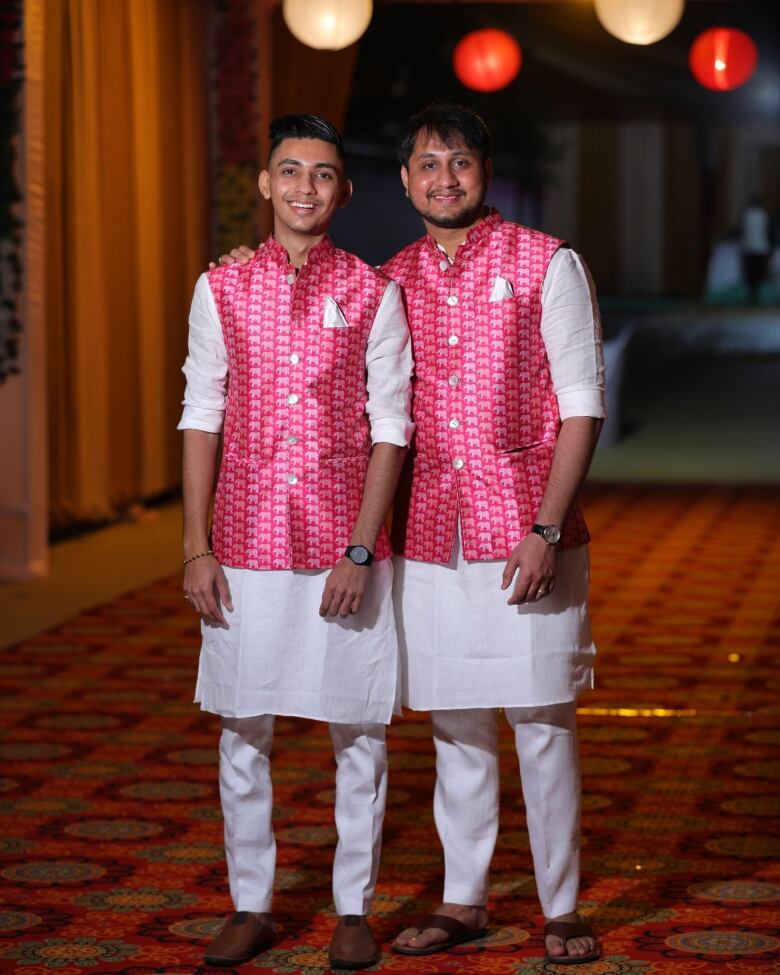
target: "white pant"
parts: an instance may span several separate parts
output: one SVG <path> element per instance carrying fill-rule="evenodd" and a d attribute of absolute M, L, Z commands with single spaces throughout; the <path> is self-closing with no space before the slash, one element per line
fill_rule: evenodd
<path fill-rule="evenodd" d="M 276 848 L 271 820 L 272 794 L 270 755 L 273 738 L 274 715 L 263 715 L 250 718 L 223 718 L 220 745 L 220 789 L 230 890 L 236 911 L 270 912 L 272 903 Z M 384 724 L 349 725 L 332 723 L 329 727 L 337 763 L 335 817 L 338 839 L 333 868 L 333 893 L 337 914 L 365 914 L 369 912 L 377 878 L 387 783 L 387 768 Z"/>
<path fill-rule="evenodd" d="M 471 905 L 486 905 L 488 897 L 488 874 L 498 830 L 499 786 L 496 711 L 491 709 L 432 710 L 431 714 L 437 758 L 437 779 L 434 798 L 434 815 L 445 858 L 444 902 Z M 580 818 L 580 788 L 575 701 L 546 707 L 505 709 L 506 717 L 514 730 L 537 890 L 545 917 L 553 918 L 576 910 L 579 882 Z"/>

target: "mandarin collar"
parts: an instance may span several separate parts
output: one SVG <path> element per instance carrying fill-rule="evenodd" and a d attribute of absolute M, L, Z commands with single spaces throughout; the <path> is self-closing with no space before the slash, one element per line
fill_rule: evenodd
<path fill-rule="evenodd" d="M 468 256 L 503 220 L 498 210 L 490 207 L 488 214 L 471 227 L 463 241 L 456 250 L 454 261 L 459 261 Z M 430 233 L 428 237 L 429 245 L 438 256 L 442 249 Z"/>
<path fill-rule="evenodd" d="M 258 256 L 281 265 L 287 266 L 290 262 L 288 252 L 271 233 L 258 251 Z M 308 252 L 306 264 L 318 263 L 330 256 L 335 249 L 335 245 L 327 234 L 323 239 L 313 246 Z"/>

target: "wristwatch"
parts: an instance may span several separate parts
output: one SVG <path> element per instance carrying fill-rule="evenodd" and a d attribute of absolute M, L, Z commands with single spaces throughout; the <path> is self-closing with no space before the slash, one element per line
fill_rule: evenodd
<path fill-rule="evenodd" d="M 555 545 L 561 540 L 561 530 L 558 526 L 550 524 L 549 525 L 533 524 L 531 531 L 541 536 L 548 545 Z"/>
<path fill-rule="evenodd" d="M 348 545 L 344 555 L 357 565 L 364 566 L 368 566 L 374 561 L 374 555 L 365 546 L 359 545 Z"/>

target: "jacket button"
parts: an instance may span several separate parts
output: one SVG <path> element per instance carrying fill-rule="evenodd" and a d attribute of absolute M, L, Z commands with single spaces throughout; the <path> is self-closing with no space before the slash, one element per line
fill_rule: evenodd
<path fill-rule="evenodd" d="M 457 296 L 453 295 L 451 295 L 447 297 L 447 301 L 448 305 L 453 306 L 457 305 L 458 304 L 458 300 Z"/>
<path fill-rule="evenodd" d="M 293 285 L 296 279 L 296 278 L 294 273 L 289 273 L 291 274 L 288 274 L 286 279 L 288 284 Z"/>
<path fill-rule="evenodd" d="M 293 365 L 297 365 L 298 364 L 300 360 L 300 356 L 296 353 L 292 353 L 290 356 L 290 361 Z"/>
<path fill-rule="evenodd" d="M 453 466 L 455 470 L 461 470 L 465 465 L 465 460 L 460 457 L 456 457 L 453 461 Z"/>
<path fill-rule="evenodd" d="M 287 443 L 290 445 L 294 445 L 298 443 L 298 437 L 294 435 L 292 435 L 287 438 Z"/>
<path fill-rule="evenodd" d="M 287 400 L 288 404 L 293 405 L 297 404 L 299 400 L 298 394 L 292 394 L 288 395 Z"/>
<path fill-rule="evenodd" d="M 442 260 L 439 265 L 441 271 L 445 271 L 449 269 L 449 264 L 447 260 Z"/>
<path fill-rule="evenodd" d="M 455 346 L 459 344 L 459 339 L 457 335 L 450 335 L 448 338 L 448 344 L 451 346 Z"/>
<path fill-rule="evenodd" d="M 449 376 L 448 382 L 451 387 L 456 387 L 459 382 L 459 378 L 457 374 L 453 374 Z"/>
<path fill-rule="evenodd" d="M 292 485 L 292 484 L 296 484 L 298 480 L 297 476 L 293 473 L 287 475 L 287 482 Z"/>
<path fill-rule="evenodd" d="M 452 429 L 458 429 L 460 425 L 460 420 L 456 418 L 452 418 L 449 422 L 449 427 Z"/>

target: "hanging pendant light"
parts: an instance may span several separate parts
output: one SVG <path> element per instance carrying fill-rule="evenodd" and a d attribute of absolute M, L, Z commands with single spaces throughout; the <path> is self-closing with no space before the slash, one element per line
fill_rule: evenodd
<path fill-rule="evenodd" d="M 731 90 L 744 84 L 750 79 L 756 69 L 758 58 L 757 48 L 750 36 L 743 32 L 734 28 L 717 27 L 706 30 L 698 36 L 691 46 L 689 54 L 689 66 L 694 76 L 701 85 L 711 90 L 722 91 Z"/>
<path fill-rule="evenodd" d="M 676 27 L 682 16 L 685 0 L 595 0 L 595 12 L 603 27 L 614 36 L 627 43 L 639 45 L 651 44 L 665 37 Z"/>
<path fill-rule="evenodd" d="M 453 56 L 453 70 L 462 84 L 473 90 L 484 92 L 496 91 L 507 86 L 517 75 L 522 65 L 522 55 L 521 48 L 512 36 L 501 30 L 489 28 L 473 32 L 464 36 L 456 46 Z"/>
<path fill-rule="evenodd" d="M 283 16 L 289 30 L 301 42 L 312 48 L 335 51 L 342 49 L 352 44 L 360 38 L 367 28 L 372 16 L 372 0 L 283 0 Z"/>

